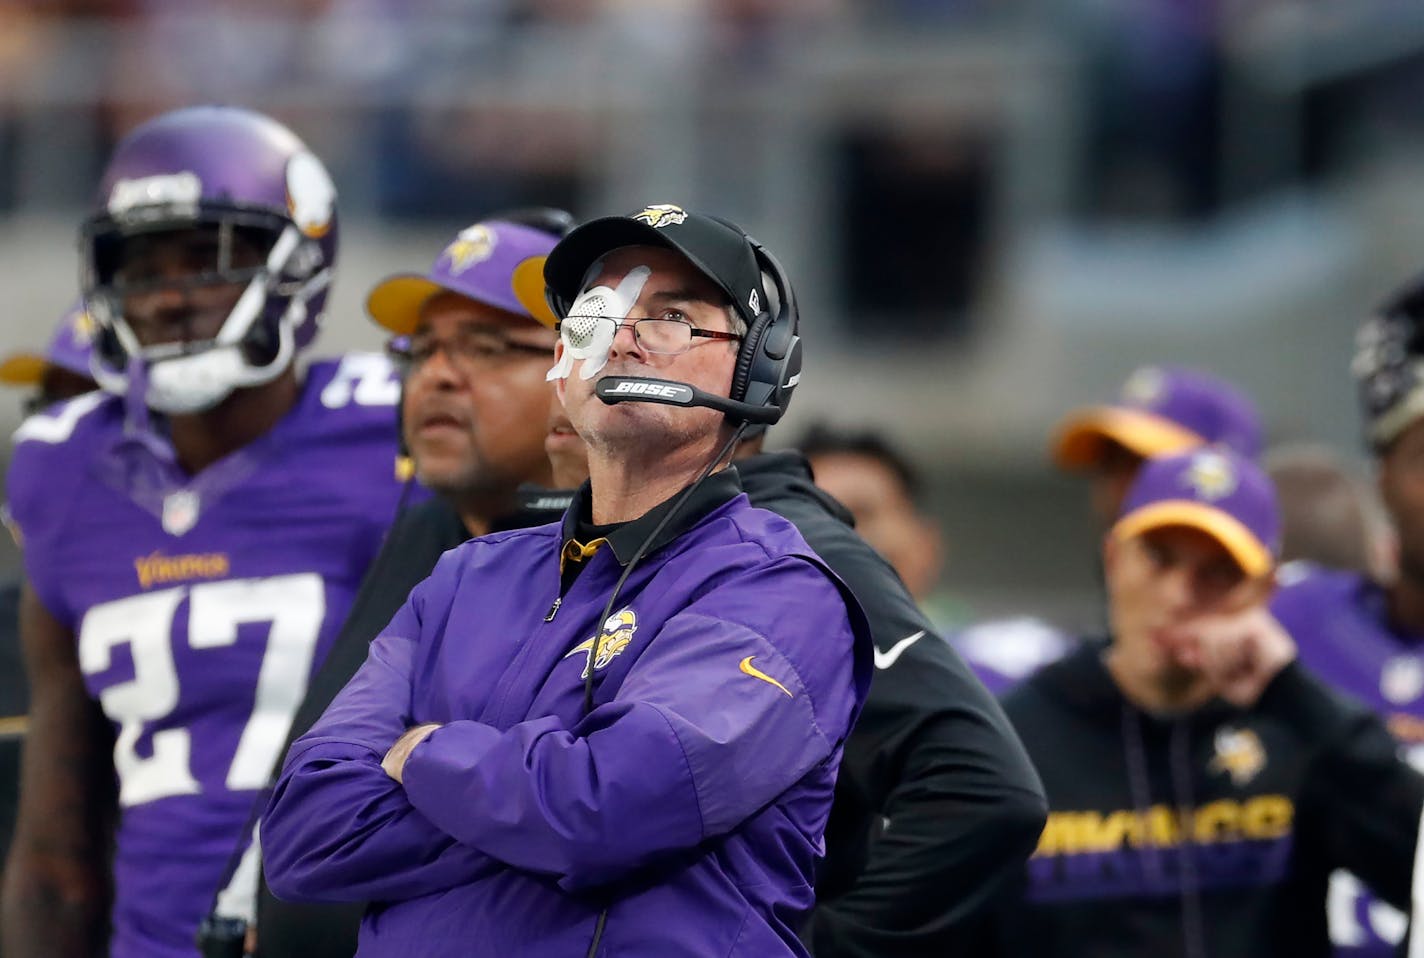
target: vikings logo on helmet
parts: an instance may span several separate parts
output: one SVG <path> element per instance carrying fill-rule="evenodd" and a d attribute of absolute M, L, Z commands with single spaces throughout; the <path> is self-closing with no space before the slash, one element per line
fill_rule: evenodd
<path fill-rule="evenodd" d="M 1142 367 L 1132 373 L 1122 387 L 1121 398 L 1126 404 L 1142 407 L 1150 407 L 1156 405 L 1164 395 L 1166 386 L 1165 378 L 1160 369 L 1153 367 Z"/>
<path fill-rule="evenodd" d="M 287 208 L 292 220 L 303 235 L 313 239 L 321 239 L 332 227 L 336 202 L 336 188 L 324 166 L 314 154 L 304 151 L 296 154 L 289 160 L 286 171 Z"/>
<path fill-rule="evenodd" d="M 1209 764 L 1209 771 L 1228 774 L 1235 785 L 1243 786 L 1250 782 L 1266 765 L 1266 753 L 1260 738 L 1253 730 L 1223 727 L 1217 730 L 1214 739 L 1215 756 Z"/>
<path fill-rule="evenodd" d="M 1237 488 L 1238 478 L 1235 468 L 1226 457 L 1216 452 L 1206 451 L 1194 456 L 1191 464 L 1185 476 L 1185 481 L 1194 491 L 1199 499 L 1209 501 L 1215 501 L 1231 494 Z"/>
<path fill-rule="evenodd" d="M 484 224 L 477 224 L 461 231 L 456 238 L 441 254 L 449 259 L 451 274 L 458 275 L 474 265 L 487 259 L 492 255 L 497 242 L 497 235 Z"/>
<path fill-rule="evenodd" d="M 71 334 L 75 344 L 86 345 L 91 342 L 96 331 L 95 320 L 83 307 L 77 309 L 71 314 L 70 325 Z"/>
<path fill-rule="evenodd" d="M 686 220 L 688 214 L 682 208 L 671 204 L 654 204 L 633 215 L 632 219 L 656 228 L 680 224 Z"/>
<path fill-rule="evenodd" d="M 626 608 L 608 617 L 596 639 L 590 638 L 573 647 L 564 657 L 568 658 L 581 652 L 593 660 L 586 664 L 579 678 L 587 679 L 591 667 L 594 671 L 603 669 L 628 647 L 638 627 L 635 612 Z"/>

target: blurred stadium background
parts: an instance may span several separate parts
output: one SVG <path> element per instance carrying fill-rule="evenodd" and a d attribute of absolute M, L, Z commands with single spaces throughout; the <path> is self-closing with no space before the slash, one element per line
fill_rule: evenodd
<path fill-rule="evenodd" d="M 1203 365 L 1244 385 L 1261 404 L 1272 442 L 1317 438 L 1335 445 L 1364 472 L 1348 366 L 1353 327 L 1367 307 L 1424 262 L 1424 10 L 1408 0 L 683 0 L 0 0 L 0 352 L 40 345 L 76 290 L 75 236 L 108 148 L 134 123 L 171 106 L 218 101 L 260 108 L 291 124 L 331 167 L 342 194 L 343 251 L 322 353 L 381 343 L 361 307 L 367 289 L 387 271 L 426 266 L 456 228 L 495 208 L 534 203 L 565 205 L 582 217 L 663 201 L 724 213 L 770 244 L 797 278 L 808 342 L 808 372 L 796 406 L 774 438 L 789 443 L 810 420 L 884 429 L 924 470 L 950 545 L 943 586 L 979 615 L 1031 609 L 1079 626 L 1097 619 L 1091 532 L 1080 488 L 1048 467 L 1044 439 L 1068 406 L 1109 397 L 1134 365 L 1159 360 Z M 6 432 L 19 420 L 18 397 L 0 407 Z"/>

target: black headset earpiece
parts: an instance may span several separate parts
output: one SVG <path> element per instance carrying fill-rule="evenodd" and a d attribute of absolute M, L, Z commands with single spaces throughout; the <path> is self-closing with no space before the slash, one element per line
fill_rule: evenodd
<path fill-rule="evenodd" d="M 799 381 L 801 369 L 801 344 L 799 334 L 799 312 L 793 288 L 780 262 L 755 239 L 748 237 L 759 268 L 775 287 L 776 312 L 769 311 L 772 303 L 768 301 L 750 325 L 740 349 L 732 380 L 731 399 L 754 406 L 774 408 L 776 412 L 771 424 L 778 420 L 789 404 L 791 393 Z"/>

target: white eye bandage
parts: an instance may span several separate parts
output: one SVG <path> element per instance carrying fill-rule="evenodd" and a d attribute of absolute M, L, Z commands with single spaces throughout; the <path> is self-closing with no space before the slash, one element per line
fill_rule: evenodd
<path fill-rule="evenodd" d="M 546 380 L 567 379 L 576 360 L 583 360 L 580 378 L 586 380 L 593 378 L 605 366 L 619 323 L 630 313 L 651 273 L 647 266 L 638 266 L 629 271 L 615 289 L 600 285 L 587 290 L 576 297 L 560 327 L 560 336 L 565 348 L 562 357 L 546 374 Z"/>

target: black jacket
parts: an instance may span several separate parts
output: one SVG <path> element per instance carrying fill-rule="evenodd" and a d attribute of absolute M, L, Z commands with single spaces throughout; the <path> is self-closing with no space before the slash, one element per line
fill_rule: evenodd
<path fill-rule="evenodd" d="M 1005 697 L 1005 706 L 1043 777 L 1050 804 L 1049 820 L 1035 854 L 986 915 L 984 938 L 970 954 L 989 956 L 1091 955 L 1165 958 L 1234 956 L 1307 958 L 1331 954 L 1324 909 L 1328 875 L 1337 867 L 1349 868 L 1389 902 L 1407 907 L 1424 780 L 1397 757 L 1395 741 L 1366 709 L 1337 697 L 1295 662 L 1273 680 L 1255 707 L 1244 711 L 1217 701 L 1186 715 L 1164 720 L 1139 711 L 1123 697 L 1101 661 L 1105 643 L 1096 641 L 1042 670 Z"/>
<path fill-rule="evenodd" d="M 751 503 L 778 513 L 796 525 L 816 553 L 851 587 L 869 617 L 877 647 L 875 677 L 862 716 L 846 745 L 826 840 L 828 853 L 816 883 L 819 903 L 806 936 L 817 956 L 891 957 L 952 954 L 966 918 L 1001 881 L 1015 875 L 1037 839 L 1046 811 L 1036 772 L 1000 708 L 954 651 L 933 630 L 890 567 L 853 532 L 848 512 L 814 486 L 806 460 L 795 454 L 763 454 L 736 464 Z M 442 552 L 463 540 L 463 529 L 448 506 L 432 501 L 401 517 L 368 575 L 348 622 L 294 721 L 291 739 L 303 734 L 361 662 L 367 646 Z M 263 890 L 258 909 L 259 955 L 265 958 L 323 958 L 353 954 L 359 909 L 349 910 L 329 931 L 314 917 L 325 910 L 279 903 Z"/>
<path fill-rule="evenodd" d="M 935 631 L 890 566 L 853 531 L 849 512 L 815 486 L 805 458 L 791 453 L 767 453 L 736 463 L 750 501 L 790 520 L 825 563 L 849 585 L 867 613 L 876 646 L 876 669 L 867 703 L 845 749 L 826 838 L 827 855 L 817 881 L 818 905 L 805 938 L 818 957 L 890 958 L 956 955 L 962 921 L 1000 882 L 1016 874 L 1033 847 L 1045 818 L 1045 803 L 1038 777 L 1001 709 L 955 651 Z"/>
<path fill-rule="evenodd" d="M 13 581 L 0 585 L 0 871 L 8 854 L 17 814 L 21 754 L 29 704 L 29 699 L 18 633 L 19 585 Z"/>

